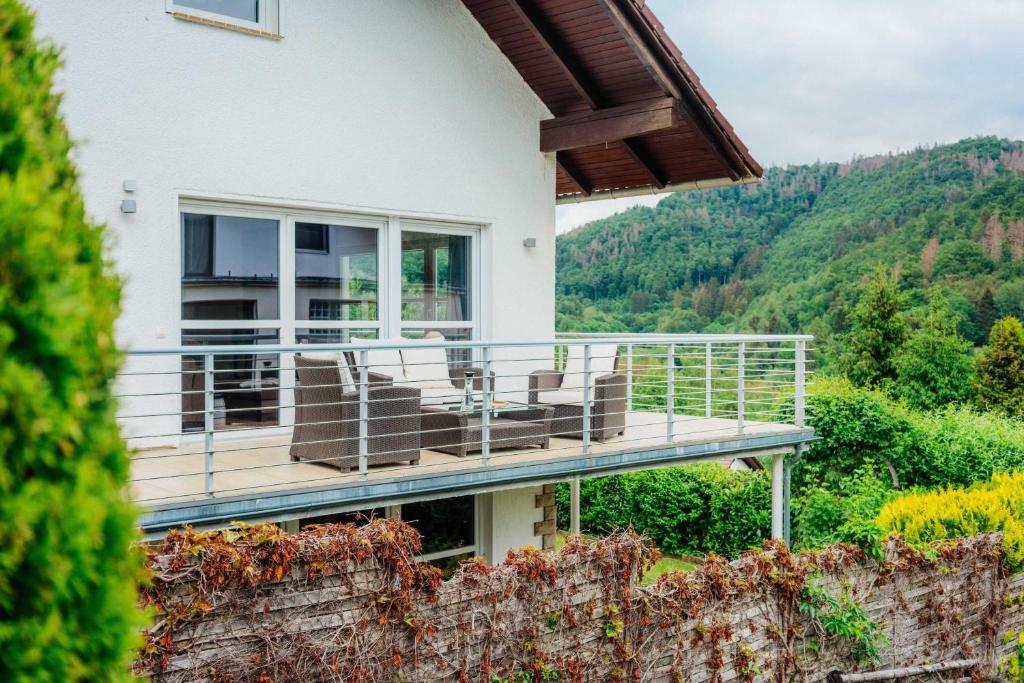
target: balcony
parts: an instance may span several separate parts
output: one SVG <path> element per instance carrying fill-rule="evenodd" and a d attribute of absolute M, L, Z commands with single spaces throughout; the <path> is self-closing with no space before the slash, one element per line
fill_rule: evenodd
<path fill-rule="evenodd" d="M 554 340 L 526 341 L 410 340 L 338 344 L 196 346 L 131 351 L 119 380 L 119 418 L 123 435 L 134 450 L 130 492 L 143 510 L 142 527 L 151 533 L 180 523 L 216 524 L 238 519 L 270 519 L 298 511 L 359 509 L 410 500 L 476 492 L 704 460 L 739 460 L 771 455 L 780 497 L 783 456 L 814 438 L 803 417 L 810 337 L 753 335 L 571 335 Z"/>

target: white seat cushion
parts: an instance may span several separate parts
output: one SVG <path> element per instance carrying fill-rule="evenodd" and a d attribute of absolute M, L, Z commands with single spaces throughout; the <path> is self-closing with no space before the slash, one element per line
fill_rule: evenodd
<path fill-rule="evenodd" d="M 342 352 L 303 352 L 301 355 L 306 358 L 317 360 L 326 360 L 338 363 L 342 386 L 342 392 L 347 393 L 357 390 L 357 386 L 347 362 Z"/>
<path fill-rule="evenodd" d="M 556 405 L 583 405 L 583 390 L 551 390 L 538 392 L 538 403 Z M 595 403 L 592 397 L 590 400 L 591 407 Z"/>
<path fill-rule="evenodd" d="M 453 405 L 461 403 L 463 396 L 462 391 L 452 387 L 423 386 L 413 383 L 405 383 L 401 386 L 409 386 L 419 389 L 421 393 L 421 405 Z"/>
<path fill-rule="evenodd" d="M 581 344 L 568 346 L 568 351 L 561 388 L 566 389 L 582 389 L 584 385 L 584 348 Z M 613 344 L 595 344 L 591 347 L 591 387 L 595 378 L 613 373 L 615 365 L 617 346 Z"/>
<path fill-rule="evenodd" d="M 419 382 L 421 386 L 443 387 L 455 389 L 451 381 L 446 350 L 442 348 L 403 348 L 401 352 L 405 377 L 409 382 Z"/>
<path fill-rule="evenodd" d="M 399 349 L 370 349 L 367 354 L 368 371 L 390 377 L 396 385 L 406 380 Z M 377 340 L 366 340 L 353 337 L 351 343 L 362 343 L 371 342 Z M 356 363 L 358 363 L 360 352 L 355 350 L 354 354 Z"/>

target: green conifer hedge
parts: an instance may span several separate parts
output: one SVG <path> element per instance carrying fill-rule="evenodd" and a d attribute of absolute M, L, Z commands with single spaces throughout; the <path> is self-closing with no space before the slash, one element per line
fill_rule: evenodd
<path fill-rule="evenodd" d="M 128 679 L 139 620 L 135 597 L 140 561 L 130 547 L 135 537 L 134 513 L 124 494 L 130 461 L 115 424 L 111 384 L 120 363 L 112 333 L 119 303 L 119 284 L 104 261 L 102 228 L 86 220 L 74 166 L 67 157 L 71 147 L 52 86 L 59 59 L 55 50 L 35 41 L 33 16 L 15 0 L 0 0 L 0 681 L 106 681 Z"/>

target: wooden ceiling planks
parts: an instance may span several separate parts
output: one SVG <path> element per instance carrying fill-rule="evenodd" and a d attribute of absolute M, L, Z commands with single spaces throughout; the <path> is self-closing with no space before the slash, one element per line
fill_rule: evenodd
<path fill-rule="evenodd" d="M 761 176 L 762 170 L 720 112 L 644 0 L 462 0 L 468 9 L 556 118 L 604 110 L 665 97 L 675 98 L 681 115 L 677 126 L 650 131 L 650 124 L 631 135 L 627 125 L 610 125 L 603 128 L 620 136 L 602 143 L 557 151 L 556 194 L 588 197 L 601 190 L 640 188 L 660 189 L 672 184 L 724 178 L 742 180 Z M 583 145 L 594 135 L 575 136 Z"/>

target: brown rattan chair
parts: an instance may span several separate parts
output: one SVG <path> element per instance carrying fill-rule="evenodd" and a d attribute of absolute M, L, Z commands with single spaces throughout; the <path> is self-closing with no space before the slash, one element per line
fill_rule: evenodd
<path fill-rule="evenodd" d="M 566 387 L 566 373 L 553 370 L 538 370 L 529 374 L 528 399 L 530 406 L 549 406 L 555 408 L 551 424 L 551 437 L 583 438 L 583 391 L 576 386 Z M 613 358 L 611 365 L 612 372 L 593 373 L 591 384 L 591 440 L 603 441 L 626 432 L 626 377 L 613 371 L 618 359 L 617 350 L 613 351 L 609 348 L 601 349 L 594 347 L 596 354 L 604 353 Z M 581 379 L 577 377 L 576 385 L 581 383 Z"/>
<path fill-rule="evenodd" d="M 359 391 L 344 391 L 337 361 L 296 357 L 295 364 L 298 381 L 295 391 L 296 416 L 290 451 L 291 461 L 305 460 L 329 465 L 345 471 L 359 469 Z M 396 387 L 379 380 L 368 388 L 368 464 L 372 466 L 407 462 L 417 464 L 420 458 L 420 391 L 409 387 Z"/>

